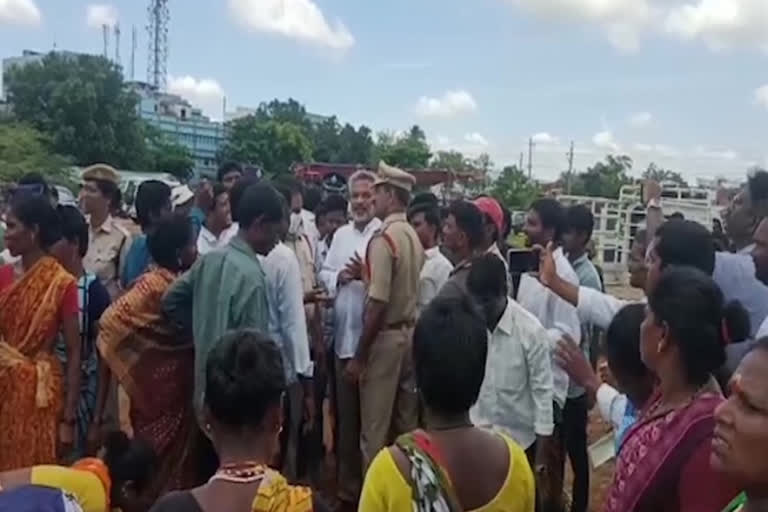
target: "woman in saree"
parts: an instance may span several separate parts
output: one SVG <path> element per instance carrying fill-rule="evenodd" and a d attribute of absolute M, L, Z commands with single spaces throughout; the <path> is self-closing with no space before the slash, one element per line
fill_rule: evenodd
<path fill-rule="evenodd" d="M 477 400 L 485 374 L 487 351 L 487 326 L 482 315 L 468 299 L 441 299 L 437 298 L 421 313 L 413 335 L 413 357 L 419 394 L 424 407 L 425 428 L 399 437 L 394 446 L 383 449 L 374 459 L 366 475 L 359 508 L 360 512 L 397 512 L 404 511 L 425 512 L 533 512 L 535 508 L 534 478 L 524 451 L 509 437 L 475 427 L 470 421 L 469 410 Z"/>
<path fill-rule="evenodd" d="M 161 314 L 161 300 L 166 291 L 180 273 L 190 267 L 196 257 L 196 243 L 189 220 L 181 214 L 168 214 L 160 219 L 148 239 L 148 247 L 154 263 L 147 272 L 138 278 L 127 292 L 110 306 L 101 318 L 97 345 L 102 357 L 101 374 L 96 418 L 102 417 L 111 371 L 130 399 L 130 419 L 134 434 L 147 440 L 158 455 L 160 461 L 156 477 L 146 493 L 156 498 L 162 491 L 190 487 L 198 483 L 194 464 L 193 441 L 198 431 L 192 407 L 192 396 L 194 353 L 192 341 L 179 335 Z"/>
<path fill-rule="evenodd" d="M 206 363 L 206 384 L 202 416 L 205 435 L 211 440 L 220 461 L 218 469 L 206 484 L 190 490 L 170 493 L 158 501 L 149 512 L 209 512 L 232 511 L 270 512 L 330 512 L 309 488 L 289 485 L 281 474 L 269 468 L 268 464 L 274 460 L 279 448 L 279 438 L 283 425 L 283 402 L 286 389 L 286 382 L 281 353 L 276 343 L 255 330 L 240 330 L 228 333 L 215 343 Z"/>
<path fill-rule="evenodd" d="M 758 341 L 756 346 L 742 361 L 730 381 L 730 391 L 728 399 L 718 407 L 715 413 L 716 422 L 712 444 L 711 466 L 717 471 L 732 478 L 743 492 L 726 507 L 722 512 L 761 512 L 768 511 L 768 338 L 763 338 Z"/>
<path fill-rule="evenodd" d="M 45 196 L 17 192 L 7 216 L 6 244 L 12 255 L 20 257 L 21 267 L 9 265 L 0 267 L 0 471 L 41 464 L 56 463 L 60 454 L 69 452 L 74 440 L 80 384 L 80 348 L 77 288 L 75 278 L 47 253 L 60 236 L 60 221 L 56 211 Z M 59 332 L 63 333 L 67 354 L 66 378 L 69 385 L 64 396 L 62 365 L 54 355 L 53 348 Z"/>
<path fill-rule="evenodd" d="M 645 318 L 641 326 L 640 352 L 643 362 L 658 377 L 658 385 L 652 396 L 639 412 L 636 423 L 627 433 L 617 460 L 614 481 L 605 503 L 606 512 L 648 511 L 661 512 L 720 512 L 736 495 L 739 489 L 730 480 L 712 469 L 709 464 L 715 420 L 715 409 L 725 401 L 712 373 L 725 362 L 723 337 L 724 327 L 724 302 L 722 293 L 710 277 L 691 267 L 666 267 L 649 298 Z"/>
<path fill-rule="evenodd" d="M 141 439 L 130 439 L 122 432 L 111 432 L 97 457 L 80 459 L 71 466 L 41 465 L 0 473 L 0 512 L 109 512 L 113 511 L 132 512 L 144 512 L 149 505 L 138 496 L 152 479 L 156 458 L 150 446 Z"/>

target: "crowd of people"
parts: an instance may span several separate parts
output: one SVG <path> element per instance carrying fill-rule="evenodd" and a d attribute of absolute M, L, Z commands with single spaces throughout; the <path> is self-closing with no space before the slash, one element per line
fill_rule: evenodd
<path fill-rule="evenodd" d="M 215 182 L 174 189 L 153 179 L 139 185 L 133 218 L 121 208 L 118 171 L 102 163 L 84 169 L 78 207 L 58 205 L 54 189 L 39 175 L 27 175 L 13 188 L 3 215 L 0 275 L 0 511 L 37 512 L 211 512 L 221 510 L 276 512 L 342 511 L 495 512 L 631 511 L 758 512 L 768 508 L 768 172 L 753 173 L 723 214 L 724 236 L 676 215 L 667 220 L 654 198 L 649 201 L 646 225 L 635 233 L 628 257 L 629 283 L 645 293 L 643 301 L 625 301 L 606 293 L 601 269 L 590 258 L 595 218 L 585 205 L 565 206 L 552 197 L 532 202 L 523 227 L 529 251 L 510 250 L 511 213 L 489 195 L 442 205 L 432 193 L 416 193 L 414 175 L 382 163 L 375 174 L 361 169 L 349 177 L 345 191 L 306 187 L 291 178 L 272 182 L 246 175 L 236 163 L 223 164 Z M 614 429 L 615 475 L 603 503 L 590 502 L 589 411 L 594 407 Z M 570 463 L 573 484 L 564 488 L 566 463 Z"/>

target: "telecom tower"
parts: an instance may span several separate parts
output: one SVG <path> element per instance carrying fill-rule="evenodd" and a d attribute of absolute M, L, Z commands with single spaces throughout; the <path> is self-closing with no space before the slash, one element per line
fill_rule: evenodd
<path fill-rule="evenodd" d="M 148 24 L 147 28 L 148 36 L 148 60 L 147 81 L 159 90 L 165 90 L 167 78 L 168 42 L 168 29 L 170 18 L 170 13 L 168 5 L 168 0 L 150 0 L 147 11 L 148 15 Z"/>

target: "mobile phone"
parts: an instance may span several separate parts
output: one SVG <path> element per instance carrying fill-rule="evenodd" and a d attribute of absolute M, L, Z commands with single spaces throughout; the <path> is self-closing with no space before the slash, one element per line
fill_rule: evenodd
<path fill-rule="evenodd" d="M 507 254 L 509 271 L 512 275 L 538 271 L 539 265 L 539 253 L 531 249 L 510 249 Z"/>

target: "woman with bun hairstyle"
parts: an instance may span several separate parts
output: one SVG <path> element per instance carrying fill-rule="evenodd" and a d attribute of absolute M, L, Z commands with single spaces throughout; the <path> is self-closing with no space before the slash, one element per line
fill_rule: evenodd
<path fill-rule="evenodd" d="M 283 402 L 286 389 L 286 382 L 280 349 L 274 342 L 255 330 L 237 330 L 224 335 L 214 346 L 207 359 L 203 414 L 203 429 L 215 448 L 220 462 L 218 470 L 207 484 L 188 491 L 176 492 L 167 495 L 156 503 L 150 512 L 207 512 L 230 511 L 278 512 L 325 512 L 328 508 L 320 504 L 310 488 L 290 486 L 281 474 L 267 467 L 278 452 L 280 434 L 283 427 Z"/>
<path fill-rule="evenodd" d="M 641 326 L 640 350 L 642 361 L 658 377 L 658 385 L 653 395 L 639 413 L 637 422 L 627 433 L 617 460 L 614 481 L 605 503 L 606 512 L 648 511 L 719 512 L 738 494 L 738 488 L 727 479 L 710 468 L 709 462 L 715 421 L 713 412 L 725 399 L 712 375 L 725 361 L 724 341 L 721 337 L 725 306 L 722 293 L 712 279 L 700 271 L 689 267 L 667 267 L 649 296 L 645 319 Z"/>
<path fill-rule="evenodd" d="M 144 512 L 149 505 L 138 498 L 152 479 L 156 459 L 154 452 L 146 442 L 136 438 L 131 440 L 122 432 L 112 432 L 107 436 L 106 441 L 97 458 L 81 459 L 70 467 L 51 465 L 43 465 L 0 473 L 0 512 L 110 512 L 114 511 L 131 512 Z"/>

